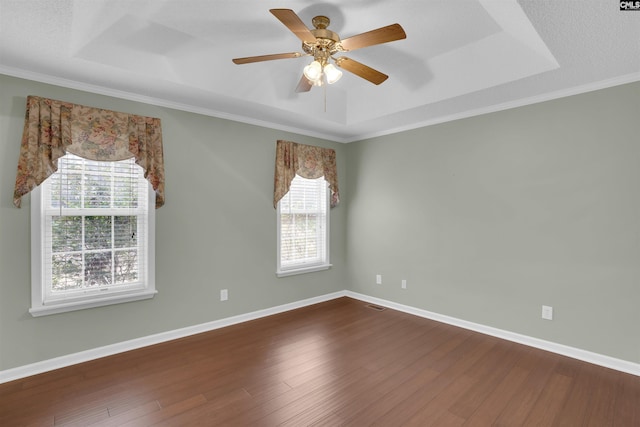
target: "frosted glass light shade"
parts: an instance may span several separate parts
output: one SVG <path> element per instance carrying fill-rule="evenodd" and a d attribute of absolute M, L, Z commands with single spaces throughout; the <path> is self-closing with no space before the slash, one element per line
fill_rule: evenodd
<path fill-rule="evenodd" d="M 315 81 L 319 79 L 322 75 L 322 69 L 321 64 L 317 61 L 314 60 L 311 64 L 307 65 L 303 70 L 303 75 L 304 73 L 305 77 L 311 81 Z"/>
<path fill-rule="evenodd" d="M 336 82 L 341 78 L 342 74 L 343 73 L 332 64 L 327 64 L 324 68 L 324 72 L 326 76 L 327 82 L 328 84 L 332 84 Z"/>

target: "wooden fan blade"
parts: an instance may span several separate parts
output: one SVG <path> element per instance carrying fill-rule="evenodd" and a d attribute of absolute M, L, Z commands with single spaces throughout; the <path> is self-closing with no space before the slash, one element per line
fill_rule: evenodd
<path fill-rule="evenodd" d="M 309 92 L 312 87 L 312 85 L 310 81 L 303 75 L 302 76 L 295 90 L 295 92 Z"/>
<path fill-rule="evenodd" d="M 265 55 L 249 57 L 240 58 L 236 58 L 232 60 L 235 64 L 242 64 L 258 62 L 273 60 L 283 59 L 296 58 L 303 56 L 302 54 L 297 52 L 291 53 L 285 53 Z"/>
<path fill-rule="evenodd" d="M 380 28 L 344 39 L 340 43 L 345 52 L 353 50 L 378 44 L 380 44 L 407 38 L 406 34 L 400 24 L 396 23 L 385 27 Z"/>
<path fill-rule="evenodd" d="M 340 57 L 335 59 L 336 65 L 356 75 L 369 81 L 374 84 L 378 85 L 385 81 L 388 77 L 388 76 L 376 70 L 361 63 L 346 57 Z"/>
<path fill-rule="evenodd" d="M 310 43 L 316 43 L 316 38 L 293 10 L 287 9 L 270 9 L 270 12 L 278 19 L 303 42 Z"/>

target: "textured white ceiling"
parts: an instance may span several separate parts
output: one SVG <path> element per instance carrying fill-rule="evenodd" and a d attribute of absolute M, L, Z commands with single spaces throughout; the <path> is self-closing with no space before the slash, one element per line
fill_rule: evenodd
<path fill-rule="evenodd" d="M 640 11 L 619 11 L 619 2 L 612 0 L 421 0 L 358 0 L 326 1 L 320 4 L 311 1 L 215 0 L 0 0 L 0 73 L 7 74 L 312 135 L 343 142 L 357 140 L 614 85 L 640 80 Z M 344 38 L 397 22 L 406 30 L 407 39 L 354 51 L 343 54 L 391 76 L 378 87 L 348 72 L 334 85 L 299 94 L 294 91 L 309 57 L 239 65 L 232 64 L 231 58 L 276 53 L 301 51 L 299 40 L 268 11 L 272 8 L 292 8 L 310 28 L 312 16 L 322 14 L 331 18 L 330 28 Z"/>

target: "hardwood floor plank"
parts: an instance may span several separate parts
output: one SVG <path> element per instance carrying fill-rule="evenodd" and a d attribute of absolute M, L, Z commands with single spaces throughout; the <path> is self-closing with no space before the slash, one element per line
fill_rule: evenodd
<path fill-rule="evenodd" d="M 480 359 L 472 366 L 467 370 L 465 374 L 476 379 L 475 385 L 467 389 L 463 395 L 449 408 L 449 412 L 459 416 L 464 419 L 468 418 L 482 405 L 489 395 L 498 385 L 508 373 L 511 368 L 516 362 L 516 354 L 517 350 L 512 343 L 499 342 L 493 347 L 491 352 Z"/>
<path fill-rule="evenodd" d="M 87 425 L 103 427 L 121 427 L 124 423 L 136 420 L 160 410 L 160 406 L 157 401 L 152 401 L 144 404 L 133 406 L 129 409 L 115 413 L 109 412 L 109 418 L 97 422 L 92 424 L 87 424 Z"/>
<path fill-rule="evenodd" d="M 54 425 L 59 426 L 85 426 L 109 418 L 108 408 L 104 407 L 93 407 L 93 408 L 76 411 L 71 413 L 67 413 L 63 415 L 58 415 L 54 416 Z"/>
<path fill-rule="evenodd" d="M 395 386 L 382 388 L 377 395 L 371 395 L 371 393 L 362 394 L 347 402 L 338 410 L 316 417 L 313 426 L 357 425 L 372 425 L 393 408 L 402 406 L 406 396 L 418 392 L 425 382 L 431 382 L 439 373 L 427 367 L 418 372 L 414 373 L 408 370 L 410 374 L 407 378 L 400 378 L 404 381 L 397 381 Z"/>
<path fill-rule="evenodd" d="M 207 402 L 207 399 L 202 395 L 197 395 L 183 401 L 175 403 L 171 405 L 137 418 L 126 421 L 122 421 L 119 427 L 130 427 L 151 426 L 163 421 L 170 420 L 178 415 L 189 411 Z"/>
<path fill-rule="evenodd" d="M 470 416 L 466 418 L 466 426 L 473 427 L 484 427 L 489 425 L 493 425 L 510 400 L 510 398 L 521 386 L 531 372 L 515 365 L 508 373 L 498 385 L 493 390 L 489 391 L 487 397 Z"/>
<path fill-rule="evenodd" d="M 599 369 L 592 373 L 593 381 L 590 389 L 591 393 L 587 410 L 584 417 L 588 420 L 587 426 L 598 426 L 603 427 L 612 426 L 614 422 L 614 412 L 616 400 L 617 384 L 616 378 L 612 377 L 608 372 Z"/>
<path fill-rule="evenodd" d="M 451 338 L 451 332 L 442 327 L 432 332 L 427 340 L 413 342 L 421 349 L 421 355 L 415 363 L 415 373 L 406 381 L 398 383 L 395 387 L 387 387 L 384 394 L 376 398 L 369 397 L 367 402 L 354 401 L 342 408 L 340 412 L 336 412 L 324 417 L 316 422 L 319 425 L 346 425 L 355 421 L 359 424 L 364 425 L 372 424 L 394 408 L 403 408 L 407 394 L 412 397 L 426 384 L 436 378 L 440 373 L 425 365 L 427 360 Z"/>
<path fill-rule="evenodd" d="M 311 399 L 309 406 L 301 410 L 294 411 L 289 408 L 285 408 L 288 412 L 288 419 L 285 414 L 279 418 L 287 421 L 280 421 L 281 425 L 286 426 L 312 425 L 322 419 L 322 425 L 340 425 L 350 418 L 351 414 L 374 400 L 378 400 L 384 396 L 389 388 L 396 388 L 401 384 L 405 383 L 418 373 L 414 367 L 404 367 L 400 362 L 393 367 L 390 366 L 386 369 L 376 371 L 361 380 L 350 384 L 339 392 L 333 394 L 327 398 L 319 405 Z M 327 413 L 332 414 L 327 418 Z"/>
<path fill-rule="evenodd" d="M 468 387 L 474 382 L 470 378 L 462 374 L 496 344 L 492 341 L 483 341 L 474 335 L 469 335 L 462 343 L 452 348 L 445 343 L 442 347 L 449 349 L 449 353 L 440 352 L 436 351 L 437 355 L 435 360 L 428 359 L 423 363 L 424 367 L 443 369 L 443 365 L 439 362 L 449 354 L 450 362 L 447 368 L 442 371 L 431 381 L 426 381 L 418 391 L 406 397 L 402 404 L 391 408 L 375 423 L 382 426 L 394 423 L 400 425 L 406 422 L 411 423 L 410 419 L 415 416 L 420 420 L 420 412 L 433 401 L 437 399 L 451 387 L 457 387 L 456 383 L 462 384 Z M 423 418 L 430 416 L 428 411 Z M 453 403 L 447 402 L 447 407 Z M 465 390 L 456 390 L 461 393 Z M 357 422 L 352 425 L 357 425 Z"/>
<path fill-rule="evenodd" d="M 432 399 L 431 399 L 405 422 L 407 426 L 423 426 L 428 425 L 448 412 L 451 405 L 455 402 L 471 387 L 477 384 L 477 379 L 464 375 L 451 382 L 450 382 Z"/>
<path fill-rule="evenodd" d="M 618 378 L 618 390 L 616 394 L 616 408 L 614 414 L 614 421 L 613 425 L 618 427 L 629 426 L 640 426 L 640 381 L 630 381 L 631 376 L 627 375 L 622 375 L 619 373 L 615 373 Z"/>
<path fill-rule="evenodd" d="M 448 411 L 443 414 L 437 419 L 433 421 L 432 425 L 436 426 L 449 427 L 457 427 L 461 426 L 466 425 L 466 420 Z"/>
<path fill-rule="evenodd" d="M 366 380 L 372 376 L 371 371 L 361 368 L 339 377 L 334 381 L 315 387 L 300 387 L 286 392 L 274 399 L 264 401 L 254 406 L 230 419 L 224 419 L 226 425 L 279 425 L 297 414 L 317 405 L 323 405 L 331 401 L 331 397 L 346 390 L 352 390 L 351 385 Z"/>
<path fill-rule="evenodd" d="M 69 425 L 86 426 L 297 426 L 460 426 L 635 426 L 640 425 L 640 377 L 626 374 L 397 311 L 371 309 L 366 303 L 346 297 L 100 359 L 0 385 L 0 425 L 4 427 Z"/>
<path fill-rule="evenodd" d="M 553 373 L 545 387 L 525 421 L 524 426 L 538 426 L 553 425 L 554 421 L 558 416 L 560 410 L 563 406 L 572 383 L 573 379 L 564 375 Z"/>
<path fill-rule="evenodd" d="M 539 352 L 532 349 L 528 350 L 525 357 L 516 365 L 526 369 L 530 369 L 530 373 L 524 381 L 522 386 L 511 395 L 506 406 L 500 414 L 494 423 L 495 426 L 507 427 L 523 425 L 528 416 L 557 366 L 560 358 L 546 352 Z"/>

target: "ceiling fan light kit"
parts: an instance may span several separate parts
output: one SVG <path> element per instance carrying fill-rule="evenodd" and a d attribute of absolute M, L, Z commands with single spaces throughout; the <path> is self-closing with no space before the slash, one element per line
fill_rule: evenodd
<path fill-rule="evenodd" d="M 374 84 L 378 85 L 386 80 L 389 76 L 345 56 L 334 57 L 335 54 L 407 38 L 403 28 L 398 24 L 394 24 L 341 40 L 337 33 L 327 29 L 330 23 L 330 18 L 321 15 L 315 17 L 311 20 L 314 27 L 310 31 L 294 11 L 289 9 L 271 9 L 270 12 L 301 40 L 303 53 L 297 52 L 265 55 L 233 59 L 234 64 L 242 64 L 280 59 L 297 58 L 303 56 L 313 56 L 313 61 L 303 68 L 303 75 L 297 87 L 296 92 L 307 92 L 314 86 L 321 86 L 325 83 L 332 84 L 341 79 L 342 73 L 337 67 L 344 69 Z"/>
<path fill-rule="evenodd" d="M 332 84 L 338 81 L 342 76 L 342 72 L 333 65 L 334 64 L 329 63 L 323 66 L 320 61 L 314 60 L 303 69 L 303 74 L 313 86 L 323 86 L 325 79 L 328 84 Z"/>

